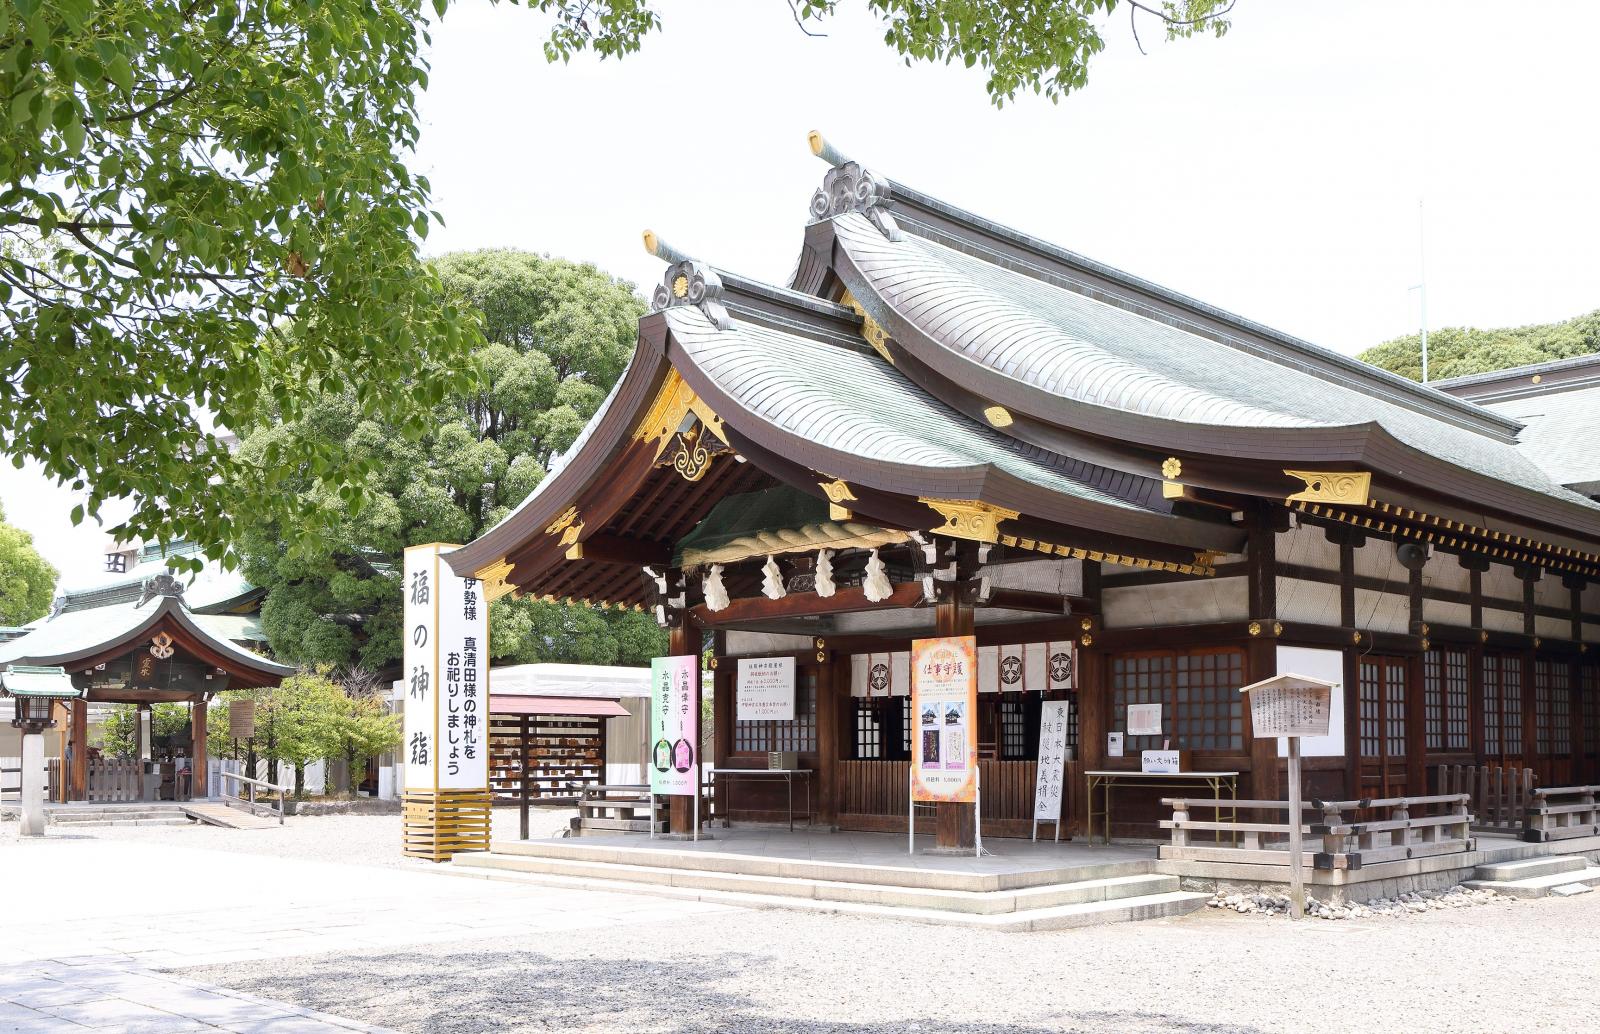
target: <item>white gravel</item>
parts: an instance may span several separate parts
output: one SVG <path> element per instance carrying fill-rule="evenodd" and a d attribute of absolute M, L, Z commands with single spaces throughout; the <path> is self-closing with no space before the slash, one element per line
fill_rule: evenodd
<path fill-rule="evenodd" d="M 1403 918 L 1443 909 L 1453 909 L 1492 904 L 1515 904 L 1518 898 L 1488 889 L 1469 889 L 1461 884 L 1441 891 L 1418 891 L 1361 903 L 1338 903 L 1307 897 L 1306 916 L 1328 920 L 1364 919 L 1376 917 Z M 1291 902 L 1289 895 L 1269 892 L 1243 893 L 1218 892 L 1207 903 L 1209 907 L 1225 909 L 1244 914 L 1287 917 Z"/>
<path fill-rule="evenodd" d="M 573 1031 L 693 1034 L 900 1032 L 931 1034 L 1065 1031 L 1199 1034 L 1332 1031 L 1509 1032 L 1592 1030 L 1599 1000 L 1592 976 L 1600 970 L 1600 893 L 1566 900 L 1511 901 L 1500 897 L 1469 907 L 1407 908 L 1404 923 L 1374 915 L 1340 922 L 1276 922 L 1218 907 L 1177 919 L 1050 933 L 1018 935 L 783 911 L 749 911 L 505 941 L 433 945 L 411 952 L 281 960 L 255 967 L 207 967 L 185 975 L 418 1034 Z"/>
<path fill-rule="evenodd" d="M 399 814 L 292 816 L 280 827 L 257 830 L 233 830 L 196 823 L 188 826 L 51 826 L 46 835 L 163 843 L 209 850 L 299 858 L 305 860 L 391 867 L 425 866 L 433 864 L 401 856 L 401 818 Z M 536 838 L 560 836 L 577 810 L 569 808 L 538 808 L 530 811 L 530 836 Z M 516 808 L 495 808 L 492 828 L 498 836 L 515 837 L 519 831 L 519 815 Z M 4 822 L 0 824 L 0 848 L 17 837 L 18 823 Z"/>
<path fill-rule="evenodd" d="M 1177 919 L 1040 934 L 1007 934 L 783 911 L 740 911 L 506 940 L 433 944 L 413 951 L 343 954 L 191 969 L 184 975 L 354 1019 L 420 1034 L 628 1031 L 634 1034 L 694 1034 L 900 1032 L 931 1034 L 1067 1031 L 1184 1034 L 1357 1031 L 1514 1032 L 1594 1030 L 1600 960 L 1600 893 L 1567 899 L 1493 900 L 1470 907 L 1406 908 L 1405 922 L 1376 915 L 1339 922 L 1286 922 L 1218 907 Z M 398 858 L 398 816 L 333 816 L 301 819 L 263 834 L 199 828 L 126 828 L 101 830 L 96 835 L 368 865 L 412 865 Z M 549 833 L 565 825 L 566 813 L 540 812 L 534 830 Z M 495 820 L 515 832 L 516 812 L 501 809 Z"/>

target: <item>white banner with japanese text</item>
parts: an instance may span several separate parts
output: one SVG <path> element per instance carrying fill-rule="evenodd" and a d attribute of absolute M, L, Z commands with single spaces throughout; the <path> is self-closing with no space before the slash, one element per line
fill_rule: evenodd
<path fill-rule="evenodd" d="M 403 656 L 405 789 L 414 791 L 488 788 L 488 611 L 478 579 L 458 577 L 441 557 L 457 547 L 441 543 L 407 547 L 404 558 Z"/>
<path fill-rule="evenodd" d="M 649 762 L 649 780 L 652 793 L 667 795 L 693 795 L 697 794 L 699 716 L 694 707 L 694 685 L 699 659 L 693 655 L 653 658 L 651 666 L 651 744 Z"/>

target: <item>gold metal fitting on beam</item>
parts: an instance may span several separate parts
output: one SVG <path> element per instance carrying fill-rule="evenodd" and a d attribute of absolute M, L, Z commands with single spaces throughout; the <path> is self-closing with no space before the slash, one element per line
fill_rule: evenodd
<path fill-rule="evenodd" d="M 850 520 L 853 516 L 852 510 L 844 505 L 847 502 L 859 501 L 848 484 L 844 480 L 836 478 L 829 481 L 817 482 L 830 502 L 830 521 Z"/>
<path fill-rule="evenodd" d="M 982 542 L 994 543 L 999 541 L 999 525 L 1002 521 L 1016 518 L 1021 515 L 1016 511 L 975 500 L 961 500 L 919 497 L 919 501 L 938 512 L 946 520 L 944 525 L 930 529 L 935 533 Z"/>
<path fill-rule="evenodd" d="M 1327 503 L 1350 506 L 1364 506 L 1369 502 L 1371 477 L 1371 472 L 1341 472 L 1305 471 L 1285 469 L 1283 474 L 1304 481 L 1305 488 L 1286 497 L 1286 502 L 1302 501 Z"/>
<path fill-rule="evenodd" d="M 503 557 L 493 563 L 473 573 L 480 582 L 484 601 L 490 603 L 508 594 L 512 594 L 516 591 L 508 579 L 514 567 Z"/>
<path fill-rule="evenodd" d="M 992 405 L 983 410 L 984 417 L 993 427 L 1002 428 L 1009 426 L 1014 422 L 1012 415 L 1005 407 L 998 405 Z"/>

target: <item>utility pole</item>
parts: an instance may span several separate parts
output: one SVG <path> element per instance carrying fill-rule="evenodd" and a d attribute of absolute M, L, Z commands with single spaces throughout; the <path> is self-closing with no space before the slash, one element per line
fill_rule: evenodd
<path fill-rule="evenodd" d="M 1421 282 L 1410 289 L 1419 291 L 1421 331 L 1421 383 L 1426 384 L 1429 380 L 1428 328 L 1426 306 L 1425 224 L 1423 200 L 1419 198 L 1419 268 L 1421 276 Z"/>

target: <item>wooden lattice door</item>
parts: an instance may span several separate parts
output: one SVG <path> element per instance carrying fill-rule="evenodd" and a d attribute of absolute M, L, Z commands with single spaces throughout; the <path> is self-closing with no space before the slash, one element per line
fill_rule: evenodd
<path fill-rule="evenodd" d="M 1359 697 L 1359 738 L 1361 794 L 1363 798 L 1381 799 L 1405 795 L 1407 789 L 1406 724 L 1406 703 L 1407 681 L 1405 660 L 1392 657 L 1366 657 L 1360 662 Z"/>

